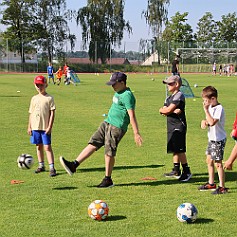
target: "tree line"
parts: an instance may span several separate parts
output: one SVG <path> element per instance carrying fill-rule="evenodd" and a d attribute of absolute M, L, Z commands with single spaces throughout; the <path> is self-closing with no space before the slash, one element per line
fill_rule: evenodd
<path fill-rule="evenodd" d="M 46 53 L 49 63 L 55 57 L 65 59 L 65 53 L 63 49 L 66 42 L 70 42 L 71 52 L 75 48 L 76 36 L 70 32 L 70 22 L 74 21 L 81 26 L 82 31 L 81 35 L 84 49 L 88 48 L 88 54 L 91 61 L 96 62 L 100 59 L 102 63 L 106 63 L 107 59 L 111 56 L 111 51 L 115 46 L 120 46 L 122 41 L 124 32 L 132 33 L 132 27 L 129 22 L 124 19 L 124 14 L 125 0 L 88 0 L 86 6 L 76 10 L 67 9 L 66 0 L 3 0 L 0 4 L 1 24 L 6 26 L 6 30 L 0 33 L 1 39 L 8 39 L 8 46 L 9 50 L 15 50 L 20 54 L 23 65 L 25 61 L 25 54 L 37 51 Z M 187 21 L 188 12 L 182 13 L 178 12 L 168 20 L 169 0 L 147 0 L 147 9 L 142 12 L 144 19 L 151 29 L 153 35 L 152 39 L 140 39 L 140 51 L 158 52 L 159 58 L 164 54 L 165 48 L 159 46 L 165 42 L 188 42 L 192 44 L 198 42 L 200 47 L 206 47 L 214 44 L 223 45 L 223 42 L 231 42 L 237 40 L 237 17 L 235 12 L 222 16 L 221 21 L 215 21 L 211 13 L 207 11 L 197 24 L 197 29 L 195 33 Z"/>

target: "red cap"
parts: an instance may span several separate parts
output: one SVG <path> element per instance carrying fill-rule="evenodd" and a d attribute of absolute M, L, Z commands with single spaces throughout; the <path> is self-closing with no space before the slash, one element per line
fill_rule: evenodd
<path fill-rule="evenodd" d="M 42 85 L 47 83 L 47 81 L 45 77 L 41 75 L 37 76 L 36 76 L 34 80 L 34 84 L 42 84 Z"/>

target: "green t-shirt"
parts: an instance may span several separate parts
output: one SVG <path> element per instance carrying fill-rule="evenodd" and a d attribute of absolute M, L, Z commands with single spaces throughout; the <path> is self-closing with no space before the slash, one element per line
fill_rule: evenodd
<path fill-rule="evenodd" d="M 118 92 L 115 93 L 113 97 L 113 102 L 108 113 L 108 115 L 107 119 L 105 119 L 106 122 L 116 127 L 120 128 L 124 131 L 126 132 L 129 124 L 130 122 L 129 114 L 128 114 L 127 110 L 132 109 L 134 110 L 136 101 L 134 96 L 130 89 L 131 88 L 126 88 L 125 90 Z"/>

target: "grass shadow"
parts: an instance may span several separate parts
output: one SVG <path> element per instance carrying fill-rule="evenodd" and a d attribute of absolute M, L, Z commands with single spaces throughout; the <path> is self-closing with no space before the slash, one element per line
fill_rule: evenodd
<path fill-rule="evenodd" d="M 52 189 L 54 190 L 58 190 L 62 191 L 67 190 L 73 190 L 78 189 L 78 187 L 70 186 L 72 187 L 66 186 L 64 187 L 57 187 Z"/>
<path fill-rule="evenodd" d="M 193 223 L 196 224 L 194 223 L 198 224 L 201 223 L 202 224 L 206 224 L 207 222 L 207 224 L 211 222 L 214 222 L 214 220 L 209 218 L 197 218 L 197 220 Z"/>
<path fill-rule="evenodd" d="M 127 219 L 127 217 L 125 216 L 119 215 L 115 215 L 113 216 L 107 216 L 109 217 L 105 220 L 108 221 L 117 221 L 125 219 Z"/>
<path fill-rule="evenodd" d="M 163 165 L 140 165 L 136 166 L 116 166 L 112 169 L 115 170 L 121 170 L 136 169 L 151 168 L 157 168 L 165 166 Z M 103 171 L 104 173 L 105 167 L 99 167 L 97 168 L 79 168 L 79 172 L 88 172 L 99 171 Z"/>

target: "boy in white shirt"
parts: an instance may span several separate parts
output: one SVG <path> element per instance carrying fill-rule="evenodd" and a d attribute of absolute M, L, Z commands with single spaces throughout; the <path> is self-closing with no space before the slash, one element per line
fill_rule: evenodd
<path fill-rule="evenodd" d="M 201 121 L 201 128 L 203 129 L 208 128 L 208 146 L 206 152 L 207 158 L 206 160 L 208 168 L 209 179 L 207 183 L 197 188 L 201 191 L 210 190 L 216 190 L 211 194 L 224 194 L 228 192 L 228 190 L 225 186 L 225 175 L 222 160 L 223 160 L 224 150 L 226 142 L 226 133 L 224 129 L 225 119 L 225 113 L 223 108 L 221 104 L 217 101 L 218 94 L 217 90 L 213 86 L 208 86 L 203 89 L 202 93 L 203 103 L 203 108 L 207 119 Z M 219 185 L 216 189 L 216 185 L 214 182 L 215 171 L 214 164 L 215 164 L 218 173 L 219 181 Z"/>

